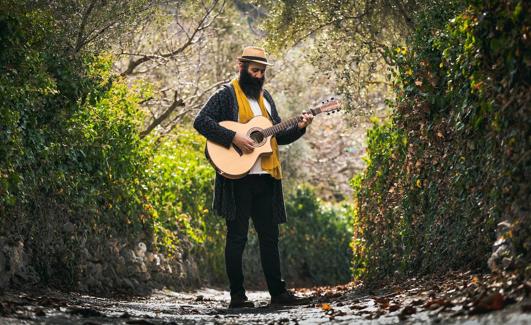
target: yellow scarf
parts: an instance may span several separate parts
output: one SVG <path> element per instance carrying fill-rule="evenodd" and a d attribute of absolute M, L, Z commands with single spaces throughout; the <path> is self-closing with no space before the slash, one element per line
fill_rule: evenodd
<path fill-rule="evenodd" d="M 271 144 L 273 151 L 271 155 L 267 155 L 261 156 L 261 166 L 263 170 L 271 174 L 274 178 L 279 180 L 282 178 L 278 150 L 278 145 L 275 137 L 271 137 Z M 237 79 L 233 79 L 232 83 L 235 93 L 237 101 L 239 113 L 239 123 L 245 123 L 254 117 L 254 114 L 251 108 L 249 101 L 241 88 Z M 271 119 L 265 107 L 263 94 L 261 95 L 258 101 L 263 116 Z"/>

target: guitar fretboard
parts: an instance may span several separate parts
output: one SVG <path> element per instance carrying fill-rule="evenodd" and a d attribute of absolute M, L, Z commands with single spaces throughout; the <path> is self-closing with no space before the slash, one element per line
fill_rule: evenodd
<path fill-rule="evenodd" d="M 294 126 L 298 124 L 298 122 L 302 120 L 302 116 L 299 115 L 277 124 L 269 128 L 262 130 L 264 137 L 267 137 L 275 135 L 280 132 L 284 130 Z M 308 113 L 310 113 L 315 116 L 316 115 L 320 113 L 320 112 L 319 108 L 315 109 L 310 109 Z"/>

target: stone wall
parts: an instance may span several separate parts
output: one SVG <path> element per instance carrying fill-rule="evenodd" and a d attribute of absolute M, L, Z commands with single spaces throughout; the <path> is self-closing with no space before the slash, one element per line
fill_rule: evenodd
<path fill-rule="evenodd" d="M 71 286 L 61 283 L 61 279 L 54 279 L 53 283 L 65 289 L 86 292 L 106 294 L 120 292 L 141 294 L 148 293 L 151 289 L 167 287 L 177 290 L 199 286 L 199 279 L 196 264 L 191 256 L 180 251 L 170 258 L 162 254 L 150 251 L 144 242 L 138 242 L 134 245 L 113 239 L 107 241 L 106 245 L 99 245 L 98 254 L 86 247 L 81 249 L 82 254 L 79 258 L 77 268 L 76 283 Z M 26 288 L 40 284 L 47 285 L 37 273 L 32 263 L 32 253 L 22 241 L 10 242 L 0 236 L 0 287 L 2 291 L 8 288 Z"/>

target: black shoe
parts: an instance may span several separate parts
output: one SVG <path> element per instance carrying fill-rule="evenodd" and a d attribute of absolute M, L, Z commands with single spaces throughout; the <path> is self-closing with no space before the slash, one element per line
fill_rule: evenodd
<path fill-rule="evenodd" d="M 244 297 L 231 297 L 231 300 L 228 308 L 230 309 L 235 308 L 255 308 L 254 303 L 250 302 L 246 296 L 242 296 Z"/>
<path fill-rule="evenodd" d="M 279 295 L 273 296 L 271 298 L 271 305 L 298 305 L 303 304 L 308 302 L 308 299 L 294 295 L 293 293 L 289 291 L 285 291 L 285 292 Z"/>

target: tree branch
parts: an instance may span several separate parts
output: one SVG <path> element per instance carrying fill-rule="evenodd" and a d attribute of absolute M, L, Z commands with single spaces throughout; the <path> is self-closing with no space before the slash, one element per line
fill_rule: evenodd
<path fill-rule="evenodd" d="M 85 39 L 81 38 L 78 38 L 75 50 L 78 53 L 82 48 L 96 39 L 104 33 L 110 28 L 119 23 L 121 18 L 129 14 L 132 15 L 136 15 L 148 10 L 153 6 L 147 4 L 146 7 L 141 8 L 136 11 L 131 11 L 127 10 L 120 13 L 116 15 L 114 15 L 112 20 L 108 20 L 108 24 L 99 30 L 95 29 L 86 35 Z M 95 0 L 92 2 L 94 3 L 97 1 Z M 90 11 L 93 11 L 92 7 Z M 81 33 L 80 36 L 84 36 Z M 86 27 L 86 21 L 85 24 Z"/>
<path fill-rule="evenodd" d="M 170 52 L 157 55 L 150 54 L 139 58 L 135 60 L 130 60 L 127 69 L 119 75 L 124 76 L 131 75 L 137 67 L 147 62 L 157 58 L 170 58 L 175 56 L 183 52 L 187 48 L 194 43 L 194 39 L 197 34 L 201 31 L 209 27 L 213 21 L 206 23 L 207 19 L 213 11 L 218 4 L 220 0 L 216 0 L 211 7 L 207 9 L 205 13 L 194 30 L 190 35 L 185 31 L 187 35 L 187 41 L 178 48 Z M 225 3 L 223 0 L 221 11 L 223 8 Z M 213 19 L 217 18 L 219 14 L 213 17 Z"/>
<path fill-rule="evenodd" d="M 83 36 L 88 19 L 95 5 L 96 1 L 97 0 L 93 0 L 89 5 L 85 11 L 83 15 L 81 24 L 79 29 L 75 47 L 75 52 L 77 52 L 82 48 L 83 44 Z"/>
<path fill-rule="evenodd" d="M 185 106 L 185 104 L 183 100 L 179 98 L 176 97 L 178 97 L 178 93 L 179 92 L 175 91 L 174 96 L 174 100 L 172 104 L 160 115 L 151 122 L 150 124 L 144 131 L 140 132 L 140 138 L 144 138 L 146 136 L 166 119 L 170 116 L 170 114 L 174 112 L 177 107 L 182 106 L 180 107 Z"/>
<path fill-rule="evenodd" d="M 339 22 L 349 20 L 356 20 L 362 18 L 369 13 L 367 12 L 369 11 L 364 11 L 364 12 L 356 16 L 346 17 L 339 18 L 331 20 L 329 22 L 321 24 L 315 28 L 295 41 L 292 47 L 296 46 L 306 39 L 314 34 L 318 31 L 326 27 Z"/>

